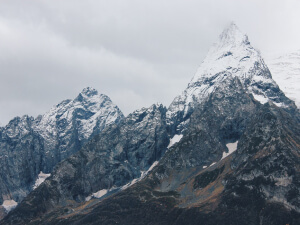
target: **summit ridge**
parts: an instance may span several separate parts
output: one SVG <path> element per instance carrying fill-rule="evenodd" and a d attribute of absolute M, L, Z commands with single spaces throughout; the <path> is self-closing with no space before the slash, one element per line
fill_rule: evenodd
<path fill-rule="evenodd" d="M 227 79 L 232 79 L 236 77 L 240 80 L 245 89 L 254 96 L 255 99 L 263 104 L 270 101 L 280 107 L 294 107 L 294 103 L 286 97 L 272 78 L 272 76 L 260 53 L 250 45 L 247 35 L 243 34 L 233 22 L 221 34 L 218 41 L 210 49 L 207 55 L 199 67 L 196 73 L 182 94 L 175 98 L 169 107 L 167 117 L 170 124 L 175 124 L 177 134 L 185 127 L 189 117 L 193 111 L 194 107 L 207 99 L 209 95 Z"/>
<path fill-rule="evenodd" d="M 215 44 L 218 44 L 223 45 L 223 46 L 227 44 L 250 44 L 249 40 L 248 42 L 248 37 L 247 35 L 242 33 L 238 27 L 234 22 L 231 22 L 229 26 L 223 30 L 219 37 L 219 42 Z"/>

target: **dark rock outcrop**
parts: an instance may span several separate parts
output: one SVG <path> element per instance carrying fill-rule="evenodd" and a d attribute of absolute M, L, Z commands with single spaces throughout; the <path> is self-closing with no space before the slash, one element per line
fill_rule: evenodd
<path fill-rule="evenodd" d="M 57 207 L 67 205 L 71 202 L 84 202 L 90 194 L 103 189 L 109 189 L 115 186 L 120 188 L 132 180 L 141 176 L 141 173 L 147 171 L 154 162 L 161 158 L 169 143 L 169 138 L 167 134 L 166 123 L 165 119 L 166 113 L 166 108 L 159 104 L 136 111 L 128 116 L 117 125 L 112 125 L 103 130 L 100 134 L 87 143 L 84 148 L 59 164 L 53 172 L 51 176 L 35 190 L 29 194 L 14 212 L 11 217 L 16 224 L 25 219 L 27 222 L 36 216 L 52 210 Z"/>
<path fill-rule="evenodd" d="M 2 203 L 5 200 L 14 199 L 15 201 L 19 201 L 25 197 L 28 192 L 33 188 L 29 186 L 34 184 L 36 178 L 40 171 L 40 165 L 45 163 L 42 157 L 44 151 L 43 140 L 39 134 L 32 128 L 34 121 L 33 117 L 23 116 L 22 118 L 18 117 L 10 121 L 8 125 L 0 132 L 0 161 L 1 165 L 0 174 L 0 198 Z"/>

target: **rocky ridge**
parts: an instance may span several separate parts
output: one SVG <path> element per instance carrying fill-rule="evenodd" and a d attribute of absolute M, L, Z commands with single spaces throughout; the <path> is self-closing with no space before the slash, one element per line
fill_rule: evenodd
<path fill-rule="evenodd" d="M 127 155 L 116 146 L 124 146 L 121 124 L 110 127 L 94 139 L 81 151 L 61 164 L 52 176 L 35 191 L 28 195 L 22 203 L 4 220 L 2 224 L 109 224 L 113 223 L 136 224 L 158 223 L 163 224 L 238 224 L 246 221 L 250 224 L 296 224 L 300 221 L 299 198 L 299 150 L 300 136 L 299 123 L 295 117 L 271 102 L 263 105 L 244 89 L 240 80 L 235 77 L 231 77 L 213 92 L 206 101 L 196 107 L 191 117 L 191 122 L 182 139 L 168 150 L 146 178 L 122 191 L 100 200 L 84 199 L 92 190 L 88 190 L 90 184 L 97 183 L 96 188 L 107 189 L 115 185 L 121 185 L 135 177 L 126 176 L 119 170 L 127 161 L 119 155 Z M 229 151 L 228 143 L 237 142 L 237 150 L 224 158 L 224 153 Z M 99 165 L 98 173 L 93 173 L 89 161 Z M 116 173 L 102 168 L 115 164 Z M 114 137 L 112 143 L 113 149 L 106 144 L 109 138 Z M 165 149 L 168 144 L 168 139 L 164 130 L 166 140 L 161 149 Z M 126 118 L 126 130 L 133 119 Z M 103 182 L 103 173 L 105 178 L 110 180 L 105 186 Z M 107 163 L 107 153 L 114 160 Z M 134 116 L 136 122 L 141 117 L 139 113 Z M 137 125 L 141 130 L 145 131 L 145 126 Z M 104 160 L 96 158 L 99 153 Z M 71 198 L 75 202 L 66 204 Z M 161 129 L 166 130 L 165 122 Z M 117 179 L 113 179 L 116 174 L 120 175 Z M 145 133 L 136 139 L 143 138 Z M 120 179 L 124 183 L 117 183 Z M 98 146 L 104 147 L 101 151 Z M 61 205 L 56 207 L 50 204 Z M 153 139 L 149 142 L 155 143 Z M 134 151 L 139 151 L 139 147 Z"/>
<path fill-rule="evenodd" d="M 36 118 L 35 123 L 34 130 L 41 135 L 44 140 L 45 155 L 44 157 L 47 162 L 43 168 L 43 172 L 51 172 L 52 168 L 59 162 L 80 149 L 90 138 L 99 133 L 108 125 L 120 122 L 124 117 L 122 113 L 116 105 L 112 103 L 108 96 L 99 93 L 94 89 L 89 87 L 84 89 L 74 100 L 65 100 L 53 107 L 45 114 Z"/>
<path fill-rule="evenodd" d="M 148 109 L 143 109 L 133 113 L 116 125 L 110 125 L 88 142 L 83 149 L 60 163 L 50 177 L 23 200 L 21 204 L 4 219 L 1 224 L 135 224 L 242 224 L 246 222 L 250 224 L 296 224 L 300 223 L 299 198 L 299 158 L 300 148 L 299 113 L 294 103 L 285 96 L 272 79 L 270 72 L 257 52 L 250 45 L 247 37 L 240 32 L 233 23 L 220 37 L 220 42 L 214 46 L 184 93 L 173 101 L 168 111 L 162 105 L 154 105 Z M 170 145 L 169 138 L 181 133 L 184 135 Z M 152 169 L 145 178 L 135 183 L 149 168 Z"/>
<path fill-rule="evenodd" d="M 0 161 L 2 166 L 0 172 L 0 201 L 1 205 L 5 200 L 12 200 L 19 202 L 31 191 L 40 172 L 51 173 L 56 164 L 79 150 L 85 143 L 95 135 L 101 132 L 108 125 L 120 122 L 124 116 L 117 106 L 113 104 L 107 96 L 98 93 L 95 89 L 90 88 L 86 88 L 73 100 L 66 100 L 55 106 L 47 113 L 35 119 L 29 116 L 17 117 L 10 121 L 9 124 L 1 128 L 0 133 Z"/>
<path fill-rule="evenodd" d="M 196 73 L 182 94 L 176 97 L 169 107 L 167 116 L 168 122 L 173 128 L 173 133 L 179 133 L 185 128 L 196 105 L 203 101 L 220 85 L 226 80 L 228 76 L 238 77 L 248 93 L 251 93 L 255 98 L 263 104 L 269 101 L 271 101 L 278 106 L 286 108 L 295 107 L 293 102 L 285 96 L 273 79 L 267 66 L 258 51 L 251 46 L 247 35 L 243 34 L 233 22 L 221 34 L 218 41 L 210 49 L 206 57 L 201 64 Z"/>
<path fill-rule="evenodd" d="M 75 205 L 82 202 L 89 201 L 92 193 L 96 193 L 102 190 L 114 190 L 114 191 L 126 189 L 133 180 L 142 176 L 144 172 L 148 170 L 154 162 L 161 158 L 169 143 L 169 139 L 167 133 L 165 115 L 166 117 L 166 108 L 159 104 L 155 104 L 148 108 L 144 108 L 136 111 L 129 115 L 118 124 L 111 125 L 106 128 L 98 135 L 88 142 L 83 149 L 60 163 L 49 178 L 36 189 L 28 195 L 25 199 L 19 206 L 21 209 L 25 207 L 29 218 L 35 215 L 43 214 L 46 211 L 51 211 L 58 206 Z M 18 223 L 18 219 L 23 215 L 16 215 L 13 223 Z"/>

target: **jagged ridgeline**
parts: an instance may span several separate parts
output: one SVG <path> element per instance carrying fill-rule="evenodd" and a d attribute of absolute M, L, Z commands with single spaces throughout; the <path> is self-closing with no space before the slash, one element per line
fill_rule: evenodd
<path fill-rule="evenodd" d="M 300 159 L 300 144 L 299 111 L 293 102 L 279 88 L 259 53 L 251 46 L 247 36 L 241 33 L 235 24 L 231 24 L 220 36 L 219 40 L 212 47 L 185 91 L 173 100 L 168 109 L 159 104 L 136 111 L 117 123 L 111 124 L 88 141 L 81 150 L 59 163 L 49 177 L 33 191 L 12 211 L 2 220 L 0 224 L 203 224 L 211 225 L 220 224 L 300 224 Z"/>
<path fill-rule="evenodd" d="M 44 174 L 50 174 L 57 163 L 79 150 L 87 141 L 100 132 L 107 126 L 111 124 L 119 123 L 124 117 L 122 113 L 116 105 L 106 96 L 98 93 L 95 89 L 90 88 L 86 88 L 73 100 L 66 100 L 50 109 L 46 114 L 39 116 L 35 119 L 29 116 L 17 117 L 12 120 L 4 127 L 0 131 L 0 161 L 1 165 L 0 174 L 0 202 L 8 212 L 17 202 L 19 202 L 31 191 L 38 185 Z"/>

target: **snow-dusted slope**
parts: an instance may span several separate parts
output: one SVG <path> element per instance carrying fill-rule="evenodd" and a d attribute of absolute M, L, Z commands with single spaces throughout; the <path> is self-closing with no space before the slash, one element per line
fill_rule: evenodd
<path fill-rule="evenodd" d="M 280 56 L 280 57 L 271 58 L 267 58 L 266 60 L 272 74 L 274 80 L 278 83 L 279 87 L 283 90 L 287 97 L 288 97 L 293 100 L 296 104 L 299 109 L 300 107 L 300 50 L 298 50 L 298 51 Z"/>
<path fill-rule="evenodd" d="M 93 88 L 87 87 L 73 100 L 67 100 L 63 101 L 59 104 L 53 107 L 45 114 L 41 118 L 37 124 L 37 128 L 40 132 L 44 138 L 55 136 L 63 137 L 68 129 L 69 129 L 73 126 L 77 126 L 79 140 L 88 139 L 96 128 L 102 130 L 106 126 L 114 122 L 123 118 L 123 115 L 117 106 L 112 102 L 108 96 L 99 93 Z"/>
<path fill-rule="evenodd" d="M 45 141 L 46 157 L 55 164 L 62 159 L 79 150 L 82 145 L 94 135 L 100 133 L 104 128 L 110 124 L 119 122 L 124 116 L 117 106 L 112 102 L 108 96 L 102 94 L 98 94 L 97 90 L 87 87 L 73 100 L 65 100 L 53 107 L 45 114 L 36 118 L 36 125 L 34 129 L 42 136 Z M 59 151 L 53 151 L 54 146 Z M 46 168 L 48 173 L 50 171 Z"/>
<path fill-rule="evenodd" d="M 195 75 L 182 94 L 176 97 L 169 107 L 167 116 L 169 124 L 175 124 L 174 132 L 177 133 L 183 129 L 196 104 L 201 103 L 226 79 L 238 77 L 248 92 L 253 94 L 254 98 L 262 103 L 270 101 L 281 107 L 286 107 L 291 103 L 280 90 L 278 86 L 272 78 L 269 70 L 259 52 L 250 45 L 247 35 L 243 34 L 233 22 L 230 26 L 225 29 L 219 37 L 218 42 L 213 45 L 209 51 L 206 57 L 198 69 Z"/>

